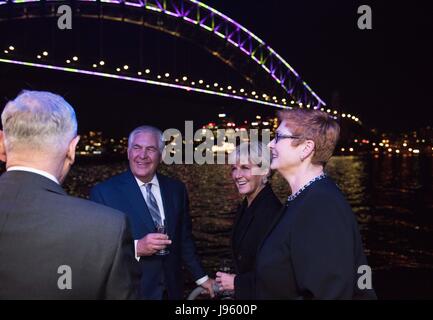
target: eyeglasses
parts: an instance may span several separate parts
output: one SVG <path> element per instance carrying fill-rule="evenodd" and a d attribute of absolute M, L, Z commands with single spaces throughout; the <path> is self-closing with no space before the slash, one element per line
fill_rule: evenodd
<path fill-rule="evenodd" d="M 281 134 L 277 132 L 275 136 L 275 143 L 278 143 L 280 140 L 285 139 L 301 139 L 301 137 L 299 136 L 287 135 Z"/>

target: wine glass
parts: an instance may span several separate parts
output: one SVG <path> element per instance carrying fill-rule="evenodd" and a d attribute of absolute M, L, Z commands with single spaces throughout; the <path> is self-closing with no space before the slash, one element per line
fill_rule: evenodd
<path fill-rule="evenodd" d="M 229 259 L 223 258 L 220 262 L 219 271 L 230 274 L 233 273 L 233 269 L 231 260 Z M 224 290 L 219 293 L 221 299 L 224 300 L 229 300 L 233 299 L 234 293 L 234 291 L 232 290 Z"/>
<path fill-rule="evenodd" d="M 165 220 L 164 220 L 160 222 L 162 223 L 156 223 L 156 232 L 159 233 L 163 234 L 167 234 L 166 226 L 165 224 Z M 159 255 L 161 256 L 169 254 L 169 249 L 168 251 L 167 247 L 156 252 L 155 255 Z"/>

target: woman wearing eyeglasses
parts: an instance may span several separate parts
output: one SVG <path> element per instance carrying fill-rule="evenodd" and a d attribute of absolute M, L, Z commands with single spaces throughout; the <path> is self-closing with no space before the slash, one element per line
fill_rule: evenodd
<path fill-rule="evenodd" d="M 324 168 L 331 156 L 338 140 L 340 128 L 337 122 L 326 113 L 316 110 L 297 109 L 279 113 L 281 122 L 274 139 L 269 144 L 271 151 L 271 168 L 278 170 L 290 186 L 291 194 L 288 198 L 285 207 L 258 249 L 255 271 L 255 298 L 260 299 L 373 299 L 377 297 L 371 286 L 371 275 L 361 270 L 368 270 L 367 261 L 363 251 L 358 225 L 350 206 L 337 186 L 324 172 Z"/>
<path fill-rule="evenodd" d="M 235 299 L 246 300 L 254 298 L 254 268 L 257 248 L 260 242 L 263 238 L 273 220 L 277 215 L 282 206 L 281 203 L 274 193 L 268 181 L 270 175 L 269 160 L 269 151 L 265 144 L 262 148 L 262 143 L 242 143 L 230 155 L 231 175 L 239 193 L 245 197 L 237 212 L 232 234 L 232 249 L 235 274 L 220 272 L 217 273 L 216 281 L 219 285 L 221 290 L 228 291 L 234 291 L 234 295 Z"/>

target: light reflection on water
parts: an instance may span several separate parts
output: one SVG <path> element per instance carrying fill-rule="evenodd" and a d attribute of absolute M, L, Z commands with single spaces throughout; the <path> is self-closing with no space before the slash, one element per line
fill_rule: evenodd
<path fill-rule="evenodd" d="M 411 157 L 375 157 L 340 156 L 332 158 L 326 169 L 327 173 L 331 176 L 346 196 L 357 216 L 368 260 L 375 273 L 375 285 L 380 297 L 389 297 L 400 298 L 433 297 L 433 158 Z M 238 194 L 230 178 L 228 167 L 223 165 L 173 165 L 161 167 L 161 172 L 180 179 L 186 184 L 189 191 L 191 216 L 193 220 L 193 230 L 199 254 L 205 267 L 212 274 L 218 270 L 223 259 L 230 258 L 230 234 L 236 208 L 241 199 Z M 127 162 L 104 164 L 86 163 L 82 162 L 74 166 L 65 183 L 65 189 L 73 195 L 87 197 L 90 189 L 94 184 L 127 169 Z M 283 202 L 288 194 L 288 185 L 277 172 L 272 179 L 272 187 Z M 396 278 L 400 281 L 400 288 L 393 285 Z"/>

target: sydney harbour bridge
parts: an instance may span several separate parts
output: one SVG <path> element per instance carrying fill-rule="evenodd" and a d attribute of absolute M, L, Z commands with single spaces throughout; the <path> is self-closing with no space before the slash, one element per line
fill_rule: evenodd
<path fill-rule="evenodd" d="M 362 128 L 362 122 L 357 116 L 328 105 L 307 83 L 289 62 L 252 31 L 221 12 L 201 2 L 194 0 L 99 0 L 61 1 L 36 0 L 0 0 L 0 60 L 1 64 L 18 65 L 30 68 L 48 69 L 62 72 L 141 83 L 145 86 L 158 86 L 187 92 L 191 94 L 215 96 L 215 99 L 236 100 L 268 109 L 289 108 L 315 108 L 327 112 L 348 126 Z M 176 50 L 194 56 L 193 51 L 201 51 L 210 60 L 215 61 L 216 68 L 207 70 L 208 63 L 193 59 L 198 65 L 188 69 L 176 54 Z M 180 48 L 172 50 L 160 49 L 155 53 L 150 53 L 149 47 L 155 47 L 160 38 L 177 40 Z M 72 25 L 70 30 L 60 30 L 58 22 L 65 12 L 58 11 L 63 4 L 70 8 Z M 122 28 L 128 30 L 120 36 L 123 40 L 122 45 L 113 45 L 112 39 L 115 33 Z M 224 69 L 224 74 L 217 74 Z"/>

